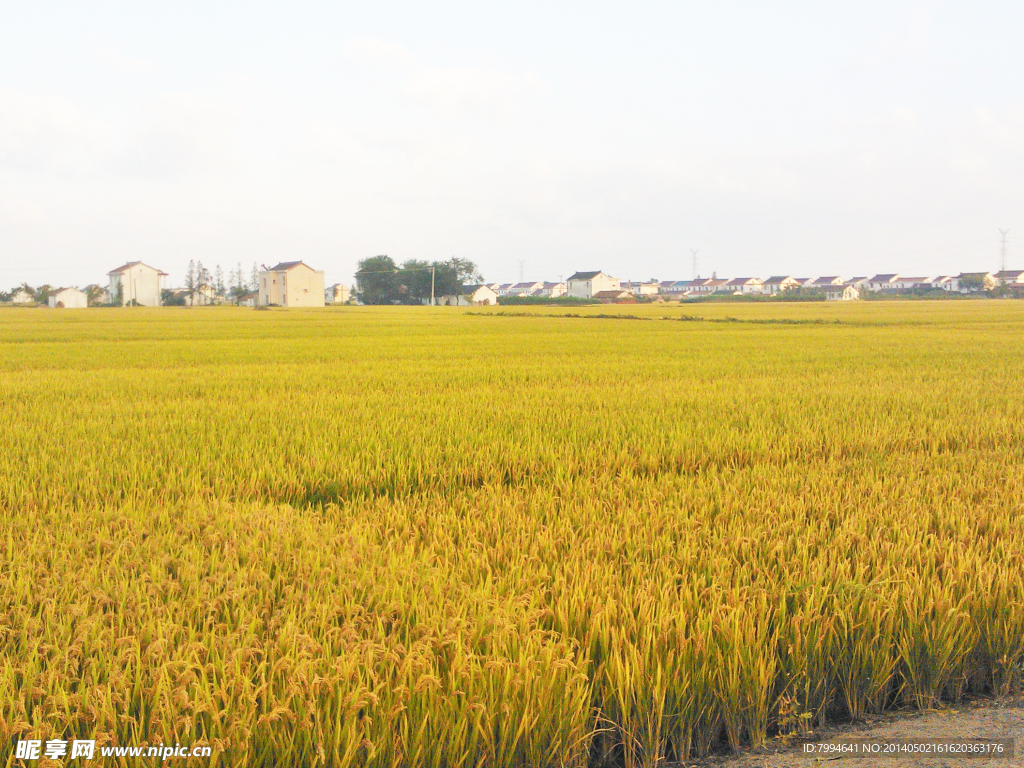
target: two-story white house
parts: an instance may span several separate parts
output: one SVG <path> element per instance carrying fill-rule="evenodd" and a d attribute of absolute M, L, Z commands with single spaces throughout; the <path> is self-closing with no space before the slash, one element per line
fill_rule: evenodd
<path fill-rule="evenodd" d="M 569 297 L 587 299 L 593 298 L 595 294 L 605 291 L 616 291 L 621 290 L 621 281 L 606 274 L 602 270 L 594 271 L 578 272 L 572 275 L 567 281 L 567 293 Z"/>
<path fill-rule="evenodd" d="M 259 273 L 258 280 L 258 306 L 305 307 L 324 307 L 325 301 L 324 271 L 313 268 L 301 261 L 293 261 L 280 263 Z"/>
<path fill-rule="evenodd" d="M 993 275 L 997 285 L 1001 286 L 1020 285 L 1024 284 L 1024 270 L 1003 270 Z"/>
<path fill-rule="evenodd" d="M 867 286 L 870 291 L 876 292 L 896 290 L 895 283 L 901 276 L 897 273 L 890 274 L 878 274 L 874 276 L 868 281 Z"/>
<path fill-rule="evenodd" d="M 800 283 L 797 279 L 791 276 L 784 275 L 782 276 L 772 276 L 765 280 L 762 289 L 763 293 L 772 295 L 781 293 L 787 290 L 794 288 L 799 287 Z"/>
<path fill-rule="evenodd" d="M 731 279 L 727 284 L 727 288 L 730 293 L 747 295 L 750 294 L 758 294 L 762 292 L 763 281 L 758 278 L 744 277 Z"/>
<path fill-rule="evenodd" d="M 161 291 L 163 287 L 163 279 L 167 277 L 167 273 L 138 261 L 126 263 L 126 264 L 108 273 L 109 281 L 106 298 L 109 303 L 119 306 L 145 306 L 156 307 L 161 305 Z"/>
<path fill-rule="evenodd" d="M 557 298 L 566 294 L 567 288 L 565 282 L 544 282 L 541 288 L 535 291 L 533 295 L 542 297 L 553 298 Z"/>

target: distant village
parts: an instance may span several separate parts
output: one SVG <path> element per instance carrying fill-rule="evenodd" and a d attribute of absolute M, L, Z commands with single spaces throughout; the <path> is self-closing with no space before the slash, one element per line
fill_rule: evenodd
<path fill-rule="evenodd" d="M 462 286 L 458 295 L 437 295 L 422 301 L 443 306 L 475 306 L 552 300 L 618 303 L 736 297 L 849 301 L 868 297 L 984 294 L 1024 298 L 1024 269 L 922 277 L 905 276 L 897 273 L 847 278 L 839 276 L 799 277 L 784 275 L 768 277 L 707 278 L 662 281 L 654 280 L 636 282 L 613 277 L 600 270 L 576 272 L 563 282 L 522 281 L 515 283 L 482 283 Z M 83 288 L 22 285 L 0 295 L 0 303 L 68 309 L 95 306 L 202 306 L 224 304 L 253 307 L 315 307 L 360 302 L 359 284 L 325 286 L 324 272 L 299 261 L 282 262 L 270 268 L 254 269 L 245 277 L 240 266 L 225 279 L 218 267 L 214 275 L 200 265 L 190 264 L 184 288 L 166 288 L 166 272 L 137 260 L 110 270 L 107 285 L 94 284 Z"/>

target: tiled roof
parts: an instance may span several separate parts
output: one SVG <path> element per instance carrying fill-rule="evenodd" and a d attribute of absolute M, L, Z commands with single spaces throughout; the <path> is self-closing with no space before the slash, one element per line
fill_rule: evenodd
<path fill-rule="evenodd" d="M 129 262 L 114 270 L 108 272 L 108 275 L 120 274 L 135 266 L 140 265 L 157 272 L 162 276 L 166 276 L 167 274 L 158 269 L 149 266 L 144 264 L 140 261 L 132 261 L 134 262 Z"/>
<path fill-rule="evenodd" d="M 569 280 L 588 280 L 592 279 L 598 275 L 604 273 L 600 270 L 595 271 L 578 272 L 569 277 Z"/>

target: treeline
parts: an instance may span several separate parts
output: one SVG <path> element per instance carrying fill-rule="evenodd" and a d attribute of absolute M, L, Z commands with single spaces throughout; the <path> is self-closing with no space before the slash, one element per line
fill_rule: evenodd
<path fill-rule="evenodd" d="M 360 260 L 356 274 L 357 298 L 365 305 L 418 305 L 429 303 L 431 296 L 439 297 L 460 295 L 464 285 L 480 283 L 483 279 L 474 262 L 454 257 L 446 261 L 425 261 L 410 259 L 399 265 L 386 254 Z"/>
<path fill-rule="evenodd" d="M 27 295 L 30 303 L 41 304 L 46 304 L 51 294 L 59 290 L 62 286 L 54 286 L 47 284 L 34 287 L 25 282 L 6 291 L 0 290 L 0 303 L 12 302 L 21 294 Z M 91 284 L 82 289 L 87 294 L 89 306 L 101 304 L 104 293 L 104 288 L 96 284 Z"/>
<path fill-rule="evenodd" d="M 201 261 L 190 261 L 186 272 L 184 290 L 163 290 L 162 295 L 162 304 L 166 306 L 187 305 L 190 297 L 192 305 L 209 303 L 213 300 L 229 300 L 236 301 L 247 293 L 258 290 L 258 267 L 254 262 L 250 272 L 247 276 L 240 263 L 226 274 L 220 265 L 216 265 L 212 272 L 204 266 Z"/>

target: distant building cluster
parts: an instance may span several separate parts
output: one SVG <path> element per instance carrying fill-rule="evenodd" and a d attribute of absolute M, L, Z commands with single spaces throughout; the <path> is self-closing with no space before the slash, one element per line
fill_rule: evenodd
<path fill-rule="evenodd" d="M 800 277 L 786 275 L 772 276 L 765 279 L 753 277 L 720 278 L 716 276 L 686 280 L 631 282 L 612 277 L 600 270 L 576 272 L 564 283 L 521 282 L 513 284 L 493 284 L 489 286 L 498 297 L 509 296 L 527 297 L 556 296 L 603 301 L 626 300 L 647 297 L 682 300 L 718 295 L 744 296 L 759 295 L 770 296 L 788 293 L 818 295 L 829 301 L 859 300 L 864 292 L 891 294 L 905 294 L 940 290 L 953 293 L 978 293 L 1004 287 L 1011 293 L 1024 292 L 1024 270 L 1008 270 L 995 273 L 985 272 L 961 273 L 955 276 L 911 277 L 895 273 L 847 278 L 838 276 Z"/>
<path fill-rule="evenodd" d="M 866 293 L 899 295 L 940 291 L 963 294 L 999 291 L 1004 295 L 1024 296 L 1024 270 L 961 273 L 957 275 L 909 276 L 893 273 L 847 278 L 839 276 L 800 277 L 781 275 L 768 277 L 698 278 L 691 280 L 622 281 L 600 270 L 576 272 L 563 282 L 528 281 L 464 285 L 460 294 L 434 297 L 434 305 L 449 306 L 493 305 L 507 297 L 560 298 L 610 302 L 643 299 L 683 300 L 714 296 L 778 296 L 784 294 L 812 296 L 830 301 L 858 300 Z M 187 288 L 166 288 L 164 283 L 168 273 L 139 261 L 129 262 L 109 272 L 107 286 L 90 285 L 84 290 L 73 287 L 31 289 L 27 285 L 0 295 L 0 300 L 21 305 L 44 305 L 54 308 L 84 308 L 92 305 L 156 307 L 166 305 L 195 306 L 230 303 L 242 306 L 319 307 L 359 300 L 354 291 L 340 282 L 325 288 L 324 272 L 299 261 L 282 262 L 270 268 L 253 269 L 251 280 L 245 281 L 239 269 L 232 277 L 232 289 L 226 290 L 219 275 L 215 281 L 200 264 L 197 272 L 190 263 Z"/>
<path fill-rule="evenodd" d="M 198 270 L 190 263 L 187 288 L 168 288 L 165 284 L 168 273 L 139 261 L 131 261 L 108 272 L 106 286 L 93 284 L 84 288 L 43 286 L 32 288 L 26 285 L 0 295 L 0 300 L 19 305 L 43 305 L 53 308 L 85 308 L 89 306 L 202 306 L 220 304 L 231 304 L 243 306 L 321 307 L 326 304 L 345 303 L 350 299 L 350 289 L 340 283 L 325 289 L 324 271 L 313 268 L 301 261 L 282 262 L 270 268 L 257 269 L 254 264 L 251 280 L 246 281 L 240 269 L 230 277 L 231 287 L 226 287 L 218 267 L 216 276 L 209 274 L 200 264 Z"/>

